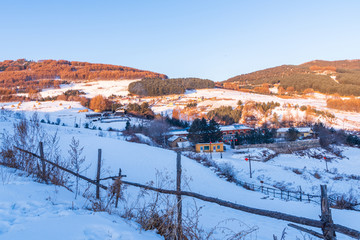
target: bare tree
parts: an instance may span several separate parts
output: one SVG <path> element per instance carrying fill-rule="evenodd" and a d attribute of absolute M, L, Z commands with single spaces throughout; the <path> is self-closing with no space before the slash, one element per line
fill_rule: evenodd
<path fill-rule="evenodd" d="M 86 170 L 88 167 L 84 169 L 82 169 L 82 166 L 85 160 L 85 157 L 82 156 L 83 148 L 84 147 L 80 147 L 80 142 L 73 137 L 72 138 L 70 145 L 70 150 L 68 151 L 70 158 L 70 164 L 73 169 L 78 175 L 82 172 Z M 78 193 L 79 195 L 79 177 L 76 177 L 76 181 L 75 198 L 76 200 Z"/>
<path fill-rule="evenodd" d="M 165 145 L 165 139 L 164 139 L 166 134 L 169 130 L 169 124 L 162 120 L 153 120 L 155 121 L 151 121 L 147 129 L 147 133 L 146 134 L 152 138 L 159 144 Z"/>

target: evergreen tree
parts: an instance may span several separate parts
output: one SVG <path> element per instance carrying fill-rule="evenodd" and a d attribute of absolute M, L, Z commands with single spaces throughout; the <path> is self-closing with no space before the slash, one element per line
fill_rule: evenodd
<path fill-rule="evenodd" d="M 216 142 L 222 139 L 222 133 L 220 129 L 219 124 L 214 120 L 210 120 L 209 124 L 208 125 L 206 119 L 202 118 L 201 120 L 197 118 L 197 119 L 194 120 L 189 129 L 188 139 L 192 142 L 195 143 L 201 143 Z"/>
<path fill-rule="evenodd" d="M 289 128 L 286 134 L 286 140 L 291 141 L 295 141 L 298 137 L 299 131 L 293 127 L 292 127 L 290 128 Z"/>
<path fill-rule="evenodd" d="M 188 131 L 189 132 L 188 137 L 189 140 L 194 143 L 198 143 L 203 142 L 202 135 L 202 127 L 201 120 L 197 118 L 197 119 L 194 120 L 190 127 Z"/>
<path fill-rule="evenodd" d="M 129 130 L 131 126 L 129 120 L 126 122 L 125 130 L 128 131 Z"/>
<path fill-rule="evenodd" d="M 221 140 L 222 136 L 222 132 L 221 132 L 219 124 L 214 120 L 210 120 L 208 127 L 208 142 L 216 142 L 220 140 Z"/>

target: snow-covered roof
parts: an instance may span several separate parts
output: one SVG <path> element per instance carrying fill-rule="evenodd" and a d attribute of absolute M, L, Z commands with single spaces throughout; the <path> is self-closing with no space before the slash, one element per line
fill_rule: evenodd
<path fill-rule="evenodd" d="M 186 139 L 186 138 L 174 135 L 174 136 L 171 137 L 167 140 L 171 142 L 172 142 L 178 139 L 179 138 L 181 138 Z"/>
<path fill-rule="evenodd" d="M 304 133 L 312 131 L 313 130 L 309 127 L 299 127 L 294 129 L 301 133 Z M 288 131 L 290 129 L 288 128 L 281 128 L 277 129 L 277 132 L 280 133 L 284 133 Z"/>
<path fill-rule="evenodd" d="M 187 135 L 188 133 L 189 132 L 185 129 L 181 129 L 177 130 L 173 130 L 168 133 L 171 135 L 183 135 L 183 134 Z"/>
<path fill-rule="evenodd" d="M 248 130 L 253 129 L 244 125 L 236 124 L 234 125 L 220 126 L 221 131 L 226 131 L 241 130 Z"/>

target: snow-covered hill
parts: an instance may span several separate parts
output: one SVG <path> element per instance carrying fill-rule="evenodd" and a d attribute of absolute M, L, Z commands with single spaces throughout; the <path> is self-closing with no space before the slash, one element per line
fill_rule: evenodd
<path fill-rule="evenodd" d="M 142 144 L 126 142 L 118 133 L 94 130 L 45 124 L 41 124 L 49 135 L 57 131 L 60 138 L 60 148 L 62 152 L 62 156 L 66 159 L 70 141 L 72 137 L 79 139 L 80 143 L 84 148 L 84 154 L 86 158 L 86 165 L 92 165 L 84 174 L 92 179 L 96 175 L 97 149 L 101 148 L 103 153 L 103 177 L 117 174 L 120 167 L 126 176 L 126 180 L 145 184 L 150 182 L 159 183 L 159 172 L 168 182 L 166 187 L 174 189 L 174 182 L 176 174 L 175 165 L 176 152 Z M 182 157 L 184 188 L 185 189 L 252 207 L 271 210 L 319 220 L 320 206 L 314 203 L 296 202 L 270 198 L 265 198 L 264 194 L 247 190 L 218 177 L 212 170 L 186 157 Z M 229 209 L 213 204 L 185 197 L 183 201 L 184 205 L 184 212 L 191 212 L 195 205 L 201 208 L 199 219 L 199 225 L 207 231 L 211 231 L 218 224 L 223 227 L 215 230 L 213 237 L 217 239 L 225 239 L 225 233 L 220 229 L 230 229 L 235 232 L 252 229 L 258 229 L 249 235 L 245 239 L 272 239 L 273 234 L 280 236 L 283 229 L 287 227 L 287 222 Z M 359 230 L 360 226 L 357 220 L 360 216 L 360 212 L 332 209 L 334 222 Z M 69 193 L 56 195 L 54 186 L 46 186 L 48 193 L 45 198 L 50 195 L 51 199 L 62 199 L 69 204 L 64 208 L 71 208 L 71 203 L 75 197 Z M 139 189 L 129 186 L 125 191 L 126 202 L 121 202 L 120 207 L 130 206 L 137 201 Z M 41 226 L 50 218 L 60 226 L 62 215 L 51 210 L 48 215 L 39 215 Z M 4 116 L 1 121 L 0 132 L 11 131 L 14 120 L 14 114 L 12 117 Z M 12 204 L 21 204 L 22 199 L 28 198 L 32 191 L 29 186 L 28 195 L 8 200 L 4 199 L 4 204 L 11 208 Z M 280 180 L 283 175 L 285 181 L 288 176 L 284 174 L 283 169 L 276 167 L 272 164 L 268 165 L 264 164 L 261 168 L 265 169 L 269 167 L 278 175 Z M 301 237 L 301 233 L 295 229 L 287 228 L 287 239 L 293 239 L 297 236 Z M 42 204 L 33 204 L 31 212 L 41 212 Z M 16 193 L 5 187 L 2 195 L 12 195 Z M 9 229 L 11 221 L 6 219 L 3 229 Z M 295 161 L 297 169 L 301 167 L 302 158 Z M 20 230 L 15 228 L 13 234 L 21 234 Z M 81 204 L 77 204 L 78 211 L 82 213 Z M 46 200 L 45 204 L 52 205 L 51 201 Z M 346 236 L 338 235 L 342 239 L 348 239 Z M 287 162 L 279 165 L 292 165 Z M 33 196 L 39 191 L 35 188 Z M 80 233 L 85 236 L 84 230 Z M 264 176 L 269 174 L 265 171 Z M 312 185 L 311 181 L 306 184 Z M 80 230 L 76 227 L 75 232 Z M 280 161 L 285 162 L 286 158 Z M 304 162 L 309 161 L 304 158 Z M 318 185 L 318 181 L 313 184 Z M 52 232 L 51 227 L 48 232 Z"/>

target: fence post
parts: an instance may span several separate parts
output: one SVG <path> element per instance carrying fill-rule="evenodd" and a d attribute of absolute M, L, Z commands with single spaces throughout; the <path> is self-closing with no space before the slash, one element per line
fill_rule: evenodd
<path fill-rule="evenodd" d="M 42 170 L 41 171 L 42 178 L 45 182 L 46 176 L 46 167 L 44 159 L 44 155 L 43 142 L 40 141 L 39 144 L 40 157 L 41 157 Z"/>
<path fill-rule="evenodd" d="M 182 202 L 181 198 L 182 198 L 180 191 L 181 191 L 181 153 L 179 150 L 177 153 L 177 165 L 176 163 L 177 169 L 176 187 L 177 193 L 178 191 L 177 198 L 177 240 L 181 240 L 182 238 Z"/>
<path fill-rule="evenodd" d="M 302 201 L 302 189 L 300 185 L 299 189 L 300 189 L 299 193 L 300 191 L 300 201 Z"/>
<path fill-rule="evenodd" d="M 96 199 L 100 199 L 100 185 L 99 187 L 100 180 L 101 164 L 101 156 L 102 150 L 100 149 L 98 149 L 98 159 L 97 172 L 96 183 L 97 181 L 96 192 Z"/>
<path fill-rule="evenodd" d="M 327 193 L 327 186 L 325 185 L 320 185 L 321 187 L 321 214 L 322 230 L 324 239 L 329 240 L 336 240 L 336 236 L 330 208 L 329 209 L 329 205 Z"/>
<path fill-rule="evenodd" d="M 118 202 L 120 193 L 121 181 L 122 174 L 120 173 L 122 173 L 121 168 L 119 168 L 118 179 L 116 179 L 116 195 L 115 208 L 119 207 L 118 206 Z"/>
<path fill-rule="evenodd" d="M 279 190 L 281 191 L 281 200 L 283 195 L 283 190 Z"/>

